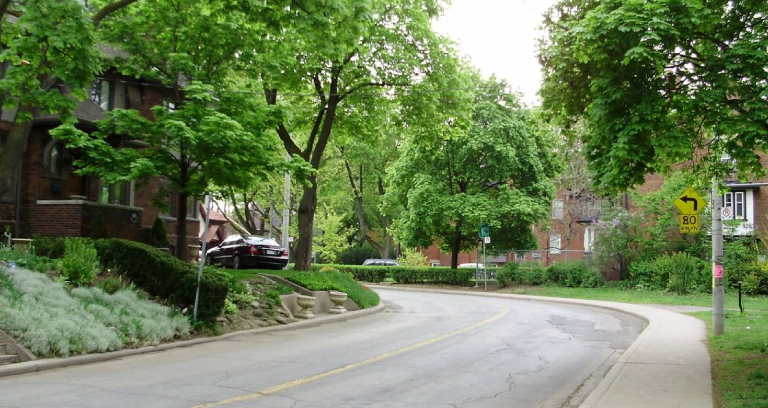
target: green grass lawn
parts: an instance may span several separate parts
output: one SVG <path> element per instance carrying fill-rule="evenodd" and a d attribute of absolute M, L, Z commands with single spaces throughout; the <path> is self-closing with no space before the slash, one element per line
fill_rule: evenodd
<path fill-rule="evenodd" d="M 313 291 L 333 290 L 347 293 L 348 297 L 353 301 L 362 309 L 368 308 L 378 305 L 380 300 L 378 295 L 375 291 L 371 290 L 352 279 L 348 274 L 333 271 L 323 272 L 310 272 L 287 270 L 235 270 L 227 269 L 226 271 L 236 279 L 241 280 L 248 279 L 260 273 L 269 274 L 280 276 L 294 283 Z"/>
<path fill-rule="evenodd" d="M 713 337 L 711 327 L 712 319 L 711 312 L 690 313 L 708 323 L 709 347 L 712 366 L 712 373 L 715 408 L 768 408 L 768 297 L 743 297 L 744 314 L 739 312 L 737 294 L 726 294 L 725 334 Z M 564 288 L 543 286 L 541 287 L 514 287 L 501 290 L 510 293 L 610 301 L 644 304 L 683 305 L 712 307 L 712 298 L 710 294 L 677 295 L 666 292 L 627 290 L 611 288 Z"/>

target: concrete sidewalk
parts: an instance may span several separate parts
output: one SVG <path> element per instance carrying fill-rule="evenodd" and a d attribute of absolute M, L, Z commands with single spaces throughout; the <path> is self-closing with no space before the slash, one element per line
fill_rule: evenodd
<path fill-rule="evenodd" d="M 463 291 L 407 288 L 394 286 L 379 286 L 383 289 L 410 290 L 528 300 L 590 306 L 618 311 L 634 315 L 647 321 L 648 325 L 635 341 L 623 354 L 580 406 L 586 408 L 713 408 L 710 358 L 708 353 L 706 324 L 701 320 L 680 313 L 649 306 L 600 301 Z"/>

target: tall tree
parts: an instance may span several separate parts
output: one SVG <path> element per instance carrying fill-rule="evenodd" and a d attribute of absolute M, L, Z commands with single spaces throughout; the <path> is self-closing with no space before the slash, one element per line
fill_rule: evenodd
<path fill-rule="evenodd" d="M 768 82 L 768 19 L 768 3 L 763 1 L 691 0 L 562 0 L 547 13 L 544 24 L 549 36 L 540 45 L 540 59 L 544 67 L 544 82 L 541 92 L 544 106 L 566 124 L 584 116 L 588 129 L 583 139 L 597 186 L 611 190 L 623 189 L 643 183 L 645 173 L 667 170 L 670 165 L 689 159 L 698 168 L 717 167 L 723 153 L 735 158 L 742 175 L 763 173 L 756 151 L 764 151 L 768 145 L 768 104 L 765 99 Z"/>
<path fill-rule="evenodd" d="M 515 95 L 511 94 L 505 82 L 492 79 L 484 81 L 474 76 L 470 82 L 476 89 L 464 97 L 466 112 L 446 112 L 445 121 L 431 125 L 438 137 L 408 139 L 400 158 L 390 170 L 388 199 L 401 203 L 405 210 L 394 226 L 398 241 L 407 246 L 428 246 L 437 241 L 443 250 L 451 251 L 451 266 L 457 268 L 459 252 L 477 247 L 478 225 L 488 222 L 492 238 L 492 250 L 498 251 L 533 247 L 537 243 L 530 226 L 548 218 L 554 189 L 551 179 L 554 175 L 551 135 L 543 132 L 528 110 L 521 108 Z M 430 130 L 422 128 L 415 131 L 421 136 Z"/>
<path fill-rule="evenodd" d="M 22 158 L 32 126 L 32 118 L 38 114 L 49 113 L 58 113 L 63 121 L 72 121 L 70 114 L 78 99 L 84 99 L 95 76 L 101 70 L 101 55 L 94 32 L 94 25 L 102 21 L 110 14 L 126 7 L 135 1 L 102 1 L 99 8 L 86 9 L 78 0 L 0 0 L 0 107 L 4 110 L 13 112 L 10 129 L 0 148 L 0 198 L 9 192 Z"/>
<path fill-rule="evenodd" d="M 248 84 L 232 74 L 241 66 L 243 57 L 249 54 L 255 46 L 251 40 L 261 27 L 251 16 L 254 11 L 249 3 L 240 4 L 216 0 L 158 0 L 150 2 L 139 2 L 114 14 L 117 18 L 101 21 L 100 32 L 102 39 L 126 52 L 127 58 L 115 61 L 116 69 L 146 80 L 156 80 L 166 87 L 165 100 L 157 100 L 166 108 L 154 108 L 154 115 L 168 130 L 141 119 L 136 112 L 115 112 L 105 124 L 104 130 L 124 132 L 138 138 L 145 132 L 159 154 L 170 160 L 146 164 L 142 171 L 125 169 L 119 178 L 154 172 L 167 177 L 177 198 L 177 257 L 186 259 L 187 245 L 183 241 L 187 235 L 186 211 L 188 199 L 203 192 L 202 182 L 215 181 L 217 185 L 227 185 L 227 180 L 238 183 L 232 176 L 248 171 L 258 171 L 261 163 L 268 166 L 275 161 L 266 157 L 272 143 L 269 134 L 262 133 L 264 120 L 251 118 L 264 113 L 254 108 L 246 112 L 244 108 L 254 106 L 254 94 L 239 88 Z M 117 176 L 108 167 L 103 176 L 108 178 Z M 206 92 L 218 97 L 217 102 L 204 96 Z M 229 160 L 229 175 L 221 165 Z M 196 98 L 188 108 L 190 94 Z M 99 174 L 95 164 L 88 169 Z M 255 156 L 266 160 L 260 163 Z"/>
<path fill-rule="evenodd" d="M 279 29 L 266 38 L 254 68 L 257 75 L 263 79 L 266 102 L 276 106 L 285 106 L 287 98 L 301 97 L 311 92 L 314 96 L 310 103 L 292 103 L 275 128 L 287 152 L 301 157 L 319 170 L 338 116 L 346 114 L 358 101 L 352 95 L 383 95 L 394 87 L 406 86 L 425 76 L 442 73 L 441 64 L 445 57 L 444 41 L 431 30 L 430 19 L 437 16 L 441 9 L 441 0 L 367 0 L 321 0 L 309 2 L 292 1 L 274 6 L 272 16 Z M 297 269 L 306 270 L 310 267 L 312 247 L 312 228 L 317 202 L 318 183 L 315 176 L 311 176 L 303 191 L 299 206 L 299 238 L 295 252 Z"/>

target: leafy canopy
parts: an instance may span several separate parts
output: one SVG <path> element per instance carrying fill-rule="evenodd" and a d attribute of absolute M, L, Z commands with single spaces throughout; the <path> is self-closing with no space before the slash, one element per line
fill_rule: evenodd
<path fill-rule="evenodd" d="M 549 36 L 540 44 L 540 56 L 545 78 L 541 91 L 544 107 L 565 126 L 583 117 L 588 128 L 584 142 L 597 187 L 611 191 L 621 190 L 643 183 L 644 174 L 668 170 L 671 165 L 689 160 L 696 171 L 713 173 L 724 170 L 719 163 L 723 153 L 735 159 L 742 176 L 764 173 L 755 151 L 765 151 L 768 143 L 768 104 L 766 100 L 768 80 L 768 22 L 765 18 L 768 6 L 765 1 L 686 0 L 562 0 L 548 11 L 544 25 Z"/>
<path fill-rule="evenodd" d="M 485 81 L 473 76 L 467 84 L 475 84 L 474 90 L 464 97 L 464 111 L 447 112 L 443 122 L 435 122 L 412 129 L 418 137 L 407 140 L 401 156 L 390 170 L 388 199 L 405 207 L 401 218 L 395 222 L 395 236 L 406 246 L 429 246 L 437 239 L 443 249 L 453 252 L 476 248 L 479 223 L 489 223 L 492 238 L 492 251 L 533 247 L 537 244 L 530 227 L 548 215 L 554 188 L 551 180 L 555 169 L 551 154 L 551 136 L 542 131 L 530 112 L 520 107 L 515 96 L 508 91 L 506 83 L 492 79 Z"/>

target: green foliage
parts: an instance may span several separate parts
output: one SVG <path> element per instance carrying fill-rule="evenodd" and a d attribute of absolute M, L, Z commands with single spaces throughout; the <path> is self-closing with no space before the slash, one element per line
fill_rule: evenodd
<path fill-rule="evenodd" d="M 64 256 L 57 262 L 57 267 L 68 282 L 76 286 L 82 286 L 90 284 L 94 279 L 99 268 L 99 257 L 92 241 L 88 239 L 78 238 L 67 238 L 65 241 L 65 249 Z"/>
<path fill-rule="evenodd" d="M 373 266 L 351 265 L 333 265 L 313 264 L 313 271 L 320 271 L 324 268 L 329 266 L 337 270 L 351 275 L 356 280 L 366 282 L 373 282 L 375 283 L 382 282 L 387 278 L 390 267 L 388 266 Z"/>
<path fill-rule="evenodd" d="M 585 118 L 588 128 L 584 138 L 588 158 L 595 174 L 594 185 L 616 191 L 644 183 L 644 174 L 668 170 L 673 165 L 687 161 L 711 171 L 700 179 L 709 180 L 713 173 L 729 171 L 719 160 L 725 152 L 736 160 L 740 175 L 763 174 L 764 170 L 756 152 L 763 150 L 768 142 L 768 128 L 765 124 L 768 108 L 763 102 L 768 74 L 764 68 L 768 65 L 768 28 L 763 17 L 768 11 L 766 2 L 722 2 L 688 1 L 562 0 L 546 14 L 544 26 L 549 38 L 542 42 L 539 56 L 544 68 L 544 81 L 541 91 L 543 106 L 566 126 L 575 118 Z"/>
<path fill-rule="evenodd" d="M 367 259 L 375 259 L 380 257 L 379 252 L 369 244 L 366 243 L 361 246 L 352 246 L 342 251 L 337 254 L 336 263 L 343 265 L 361 265 Z"/>
<path fill-rule="evenodd" d="M 390 267 L 390 274 L 396 283 L 405 284 L 422 283 L 455 285 L 462 286 L 468 286 L 473 282 L 475 271 L 467 268 L 453 269 L 441 267 L 401 267 Z"/>
<path fill-rule="evenodd" d="M 520 264 L 519 271 L 521 278 L 522 285 L 523 284 L 536 286 L 546 284 L 546 270 L 542 264 L 538 262 L 528 262 Z"/>
<path fill-rule="evenodd" d="M 377 293 L 358 283 L 353 280 L 346 273 L 333 271 L 323 273 L 307 271 L 272 271 L 269 273 L 283 277 L 286 279 L 310 290 L 316 291 L 323 290 L 333 290 L 347 293 L 349 298 L 353 301 L 362 309 L 369 308 L 378 305 L 380 300 Z M 279 291 L 275 291 L 278 295 Z"/>
<path fill-rule="evenodd" d="M 113 294 L 127 286 L 126 284 L 120 276 L 108 276 L 102 280 L 96 282 L 96 287 L 109 294 Z"/>
<path fill-rule="evenodd" d="M 31 250 L 34 254 L 52 259 L 62 258 L 64 256 L 65 248 L 65 239 L 60 237 L 48 237 L 34 236 L 31 245 Z"/>
<path fill-rule="evenodd" d="M 160 248 L 169 248 L 169 242 L 167 234 L 167 230 L 165 224 L 160 217 L 156 217 L 151 228 L 149 238 L 147 244 L 153 247 Z"/>
<path fill-rule="evenodd" d="M 576 261 L 569 261 L 559 262 L 549 266 L 546 270 L 546 279 L 548 283 L 568 287 L 589 287 L 589 288 L 601 286 L 605 283 L 605 277 L 599 272 L 591 268 L 587 267 L 586 263 L 581 259 Z"/>
<path fill-rule="evenodd" d="M 315 215 L 315 226 L 318 231 L 313 238 L 314 247 L 318 257 L 325 262 L 333 263 L 336 259 L 338 253 L 344 250 L 348 245 L 346 239 L 346 229 L 343 222 L 343 215 L 338 214 L 332 209 L 327 206 L 321 211 Z"/>
<path fill-rule="evenodd" d="M 5 262 L 11 261 L 15 262 L 17 266 L 41 272 L 46 272 L 52 268 L 50 260 L 48 258 L 30 253 L 22 252 L 6 246 L 0 245 L 0 260 L 7 261 Z"/>
<path fill-rule="evenodd" d="M 663 255 L 657 258 L 652 264 L 655 274 L 654 278 L 657 287 L 681 294 L 685 294 L 691 292 L 696 292 L 707 291 L 711 284 L 708 263 L 685 253 L 677 253 L 669 256 Z"/>
<path fill-rule="evenodd" d="M 141 300 L 132 291 L 122 290 L 111 296 L 96 288 L 76 288 L 70 295 L 61 283 L 53 281 L 45 275 L 32 272 L 22 268 L 8 269 L 0 267 L 0 281 L 7 283 L 0 286 L 0 327 L 39 357 L 60 356 L 117 350 L 124 348 L 154 344 L 180 336 L 186 336 L 189 332 L 189 322 L 166 307 Z"/>
<path fill-rule="evenodd" d="M 129 278 L 136 285 L 154 296 L 159 297 L 180 308 L 193 307 L 197 285 L 198 270 L 192 266 L 156 249 L 140 243 L 119 239 L 96 241 L 96 248 L 103 263 Z M 198 319 L 210 323 L 221 313 L 230 285 L 230 276 L 214 267 L 206 267 L 200 282 L 200 296 L 198 306 Z"/>
<path fill-rule="evenodd" d="M 403 145 L 401 156 L 388 171 L 390 189 L 387 193 L 387 207 L 404 209 L 401 217 L 393 222 L 393 233 L 400 243 L 410 247 L 427 247 L 436 241 L 445 252 L 469 251 L 477 247 L 479 224 L 488 222 L 493 239 L 490 250 L 522 249 L 535 247 L 536 241 L 530 226 L 548 217 L 555 189 L 552 181 L 555 171 L 551 136 L 530 112 L 520 107 L 516 97 L 509 91 L 506 83 L 492 79 L 485 81 L 470 73 L 456 80 L 463 86 L 476 90 L 458 98 L 464 103 L 435 115 L 430 123 L 421 123 L 410 129 L 415 135 Z"/>
<path fill-rule="evenodd" d="M 412 249 L 404 248 L 401 255 L 398 259 L 399 266 L 419 267 L 426 266 L 430 265 L 428 258 L 415 248 Z"/>
<path fill-rule="evenodd" d="M 497 271 L 496 275 L 496 279 L 498 283 L 501 287 L 505 287 L 515 282 L 522 283 L 522 274 L 520 269 L 520 265 L 516 262 L 508 262 L 501 268 Z"/>

